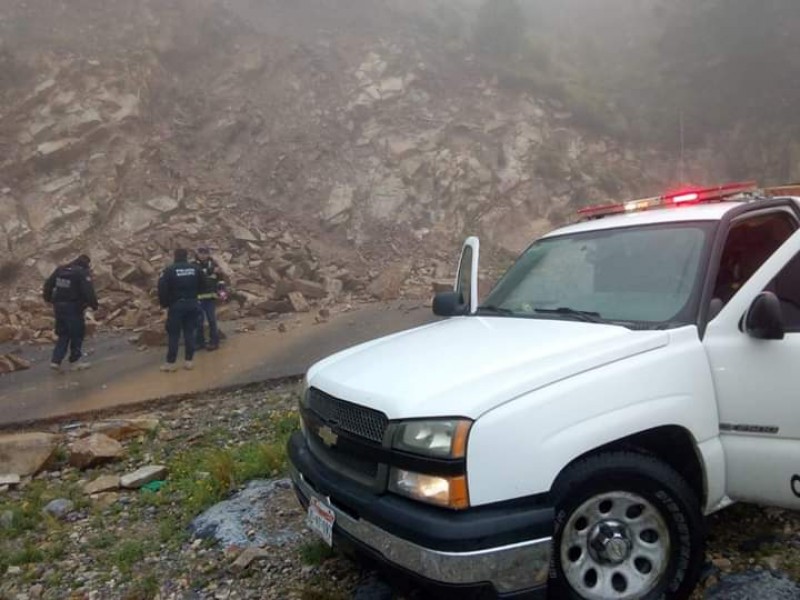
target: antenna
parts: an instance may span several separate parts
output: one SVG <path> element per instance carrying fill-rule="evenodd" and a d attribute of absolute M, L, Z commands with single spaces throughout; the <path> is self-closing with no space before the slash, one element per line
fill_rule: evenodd
<path fill-rule="evenodd" d="M 684 114 L 682 108 L 679 112 L 679 120 L 680 142 L 679 176 L 680 184 L 685 185 L 685 166 L 684 157 L 685 153 L 684 132 Z"/>

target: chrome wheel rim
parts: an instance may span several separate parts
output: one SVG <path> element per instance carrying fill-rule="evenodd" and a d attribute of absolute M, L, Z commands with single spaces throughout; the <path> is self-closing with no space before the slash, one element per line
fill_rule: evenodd
<path fill-rule="evenodd" d="M 560 548 L 561 565 L 566 579 L 572 589 L 588 600 L 632 600 L 644 597 L 657 586 L 666 571 L 669 561 L 671 543 L 666 521 L 660 512 L 646 499 L 636 494 L 620 491 L 615 491 L 594 496 L 579 506 L 571 515 L 563 531 Z"/>

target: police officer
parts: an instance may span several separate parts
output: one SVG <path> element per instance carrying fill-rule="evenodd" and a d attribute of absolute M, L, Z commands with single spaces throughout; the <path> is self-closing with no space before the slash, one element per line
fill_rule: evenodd
<path fill-rule="evenodd" d="M 181 332 L 183 333 L 185 346 L 185 368 L 189 370 L 193 369 L 193 357 L 195 349 L 195 331 L 199 313 L 198 294 L 205 285 L 205 278 L 202 272 L 196 265 L 189 263 L 187 249 L 177 249 L 174 253 L 174 263 L 164 270 L 158 282 L 158 294 L 161 307 L 168 309 L 166 328 L 168 335 L 168 349 L 166 362 L 160 369 L 166 372 L 173 372 L 177 370 L 176 363 Z"/>
<path fill-rule="evenodd" d="M 224 283 L 217 271 L 217 267 L 210 255 L 209 247 L 199 247 L 196 254 L 196 264 L 201 270 L 205 277 L 205 283 L 198 296 L 200 305 L 197 327 L 196 345 L 197 349 L 205 349 L 212 352 L 219 347 L 219 334 L 216 317 L 216 303 L 220 293 L 224 293 Z M 204 332 L 204 320 L 208 320 L 209 332 L 209 343 L 206 347 Z"/>
<path fill-rule="evenodd" d="M 85 321 L 84 312 L 87 307 L 97 310 L 98 304 L 90 272 L 90 258 L 86 255 L 82 255 L 70 263 L 57 267 L 44 284 L 43 295 L 45 301 L 53 304 L 57 339 L 52 355 L 51 368 L 58 371 L 69 349 L 69 362 L 77 370 L 89 368 L 90 363 L 82 360 L 82 346 L 85 335 Z"/>

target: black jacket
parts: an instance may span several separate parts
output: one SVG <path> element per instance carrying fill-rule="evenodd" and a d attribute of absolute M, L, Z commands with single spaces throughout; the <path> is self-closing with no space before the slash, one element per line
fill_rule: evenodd
<path fill-rule="evenodd" d="M 199 299 L 216 299 L 218 291 L 225 286 L 217 270 L 217 267 L 213 260 L 208 259 L 204 261 L 196 261 L 195 265 L 202 271 L 205 278 L 204 283 L 199 293 Z"/>
<path fill-rule="evenodd" d="M 72 263 L 58 267 L 45 282 L 43 290 L 44 300 L 49 303 L 75 303 L 82 309 L 90 307 L 94 310 L 98 310 L 98 303 L 93 285 L 90 271 L 76 264 Z"/>
<path fill-rule="evenodd" d="M 162 308 L 168 308 L 177 302 L 183 300 L 197 300 L 201 289 L 205 286 L 205 277 L 200 269 L 196 265 L 185 262 L 172 264 L 163 271 L 158 283 L 158 290 L 159 302 Z"/>

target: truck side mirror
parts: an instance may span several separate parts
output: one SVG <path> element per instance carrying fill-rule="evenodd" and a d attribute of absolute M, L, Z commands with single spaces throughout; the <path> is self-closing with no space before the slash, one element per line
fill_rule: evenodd
<path fill-rule="evenodd" d="M 435 315 L 446 317 L 469 314 L 469 305 L 464 303 L 463 295 L 459 292 L 443 292 L 435 295 L 433 302 L 433 311 Z"/>
<path fill-rule="evenodd" d="M 785 332 L 780 301 L 774 293 L 766 291 L 756 297 L 745 316 L 745 330 L 752 338 L 769 340 L 783 340 Z"/>

